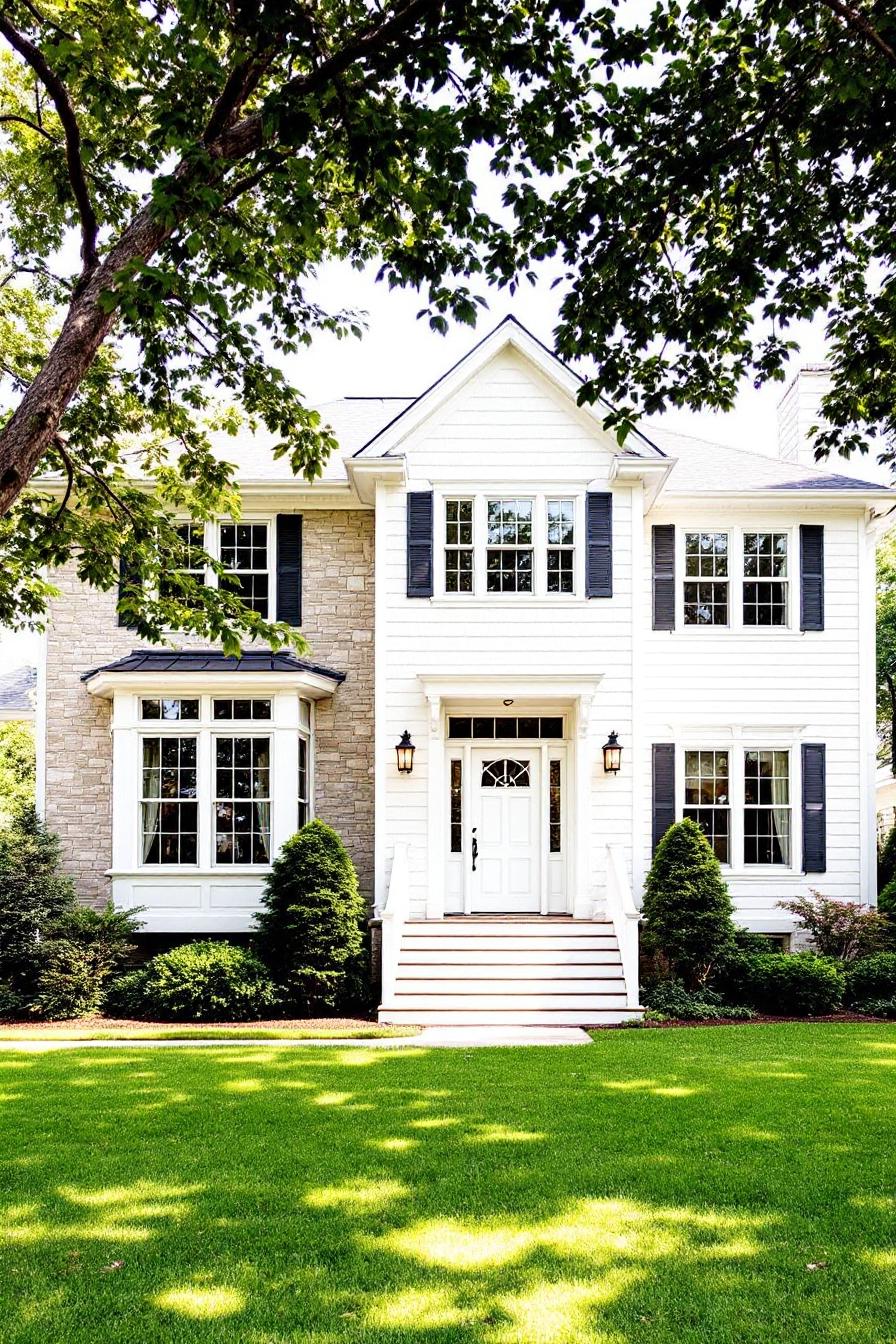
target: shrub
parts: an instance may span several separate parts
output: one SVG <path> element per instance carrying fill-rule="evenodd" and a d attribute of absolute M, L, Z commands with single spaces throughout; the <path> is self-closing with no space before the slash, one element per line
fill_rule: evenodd
<path fill-rule="evenodd" d="M 357 983 L 363 960 L 364 943 L 361 924 L 365 911 L 355 869 L 337 832 L 315 819 L 285 843 L 266 880 L 261 910 L 256 916 L 256 948 L 283 992 L 284 999 L 302 1011 L 314 1013 L 344 1003 L 351 987 Z"/>
<path fill-rule="evenodd" d="M 127 1005 L 128 1015 L 176 1021 L 253 1021 L 269 1013 L 278 1005 L 278 995 L 263 964 L 251 952 L 224 941 L 197 941 L 177 947 L 154 957 L 142 971 L 122 979 L 107 997 L 107 1005 Z"/>
<path fill-rule="evenodd" d="M 644 1006 L 665 1018 L 672 1018 L 686 1021 L 717 1020 L 729 1018 L 748 1020 L 754 1016 L 752 1010 L 746 1007 L 726 1004 L 720 995 L 711 990 L 704 988 L 695 993 L 689 992 L 679 979 L 659 981 L 643 989 L 642 998 Z"/>
<path fill-rule="evenodd" d="M 45 950 L 44 943 L 51 929 L 78 907 L 72 880 L 59 873 L 59 842 L 40 819 L 32 806 L 26 806 L 17 813 L 13 825 L 0 832 L 0 980 L 6 987 L 5 994 L 26 1005 L 34 994 Z"/>
<path fill-rule="evenodd" d="M 881 890 L 878 896 L 878 911 L 891 922 L 896 921 L 896 876 Z"/>
<path fill-rule="evenodd" d="M 690 989 L 704 983 L 714 963 L 733 947 L 735 934 L 731 902 L 718 861 L 699 825 L 687 819 L 670 827 L 659 845 L 646 881 L 643 909 L 645 946 L 666 958 L 674 977 L 682 979 Z"/>
<path fill-rule="evenodd" d="M 896 998 L 864 1000 L 852 1006 L 855 1012 L 872 1017 L 890 1019 L 896 1018 Z"/>
<path fill-rule="evenodd" d="M 847 1002 L 854 1003 L 870 999 L 888 999 L 896 997 L 896 953 L 881 953 L 855 961 L 846 967 Z"/>
<path fill-rule="evenodd" d="M 842 1004 L 845 987 L 845 977 L 841 968 L 832 959 L 810 952 L 796 954 L 776 953 L 731 956 L 721 965 L 715 984 L 716 989 L 726 997 L 745 1004 L 762 1013 L 787 1016 L 816 1016 L 835 1012 Z"/>
<path fill-rule="evenodd" d="M 139 1018 L 146 1015 L 148 974 L 145 967 L 127 972 L 112 979 L 106 989 L 103 999 L 102 1010 L 107 1016 L 126 1018 Z"/>
<path fill-rule="evenodd" d="M 815 891 L 811 896 L 779 902 L 780 907 L 796 915 L 812 939 L 815 951 L 820 955 L 843 961 L 852 961 L 869 955 L 893 943 L 893 929 L 889 921 L 873 907 L 824 897 Z"/>
<path fill-rule="evenodd" d="M 110 902 L 101 912 L 85 907 L 77 907 L 65 913 L 49 930 L 50 936 L 42 945 L 32 1010 L 49 1019 L 70 1018 L 96 1012 L 101 1004 L 107 984 L 134 950 L 130 940 L 139 927 L 137 912 L 117 911 Z"/>
<path fill-rule="evenodd" d="M 882 893 L 886 887 L 896 879 L 896 824 L 888 833 L 883 843 L 878 849 L 877 887 L 878 895 Z"/>

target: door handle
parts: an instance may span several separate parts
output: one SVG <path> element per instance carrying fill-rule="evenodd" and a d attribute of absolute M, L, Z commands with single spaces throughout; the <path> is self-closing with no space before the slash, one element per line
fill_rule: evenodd
<path fill-rule="evenodd" d="M 472 833 L 472 843 L 471 847 L 472 863 L 472 871 L 476 872 L 476 865 L 478 854 L 478 842 L 476 836 L 476 828 L 473 828 Z"/>

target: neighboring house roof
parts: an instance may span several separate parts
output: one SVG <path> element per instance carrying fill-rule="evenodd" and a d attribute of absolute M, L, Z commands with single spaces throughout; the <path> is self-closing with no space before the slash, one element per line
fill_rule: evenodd
<path fill-rule="evenodd" d="M 134 650 L 131 654 L 112 663 L 95 667 L 82 674 L 81 680 L 85 682 L 102 673 L 170 673 L 221 672 L 256 673 L 311 672 L 342 684 L 347 674 L 299 658 L 289 653 L 254 650 L 245 651 L 238 657 L 211 650 L 186 651 L 156 650 Z"/>
<path fill-rule="evenodd" d="M 37 677 L 36 668 L 29 666 L 22 666 L 0 676 L 0 719 L 6 720 L 19 719 L 28 719 L 34 717 L 34 700 Z"/>

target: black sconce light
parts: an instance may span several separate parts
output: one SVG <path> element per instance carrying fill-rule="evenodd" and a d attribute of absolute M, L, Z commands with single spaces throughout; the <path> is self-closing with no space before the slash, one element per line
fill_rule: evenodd
<path fill-rule="evenodd" d="M 399 773 L 411 773 L 413 769 L 413 761 L 415 749 L 408 730 L 404 730 L 399 741 L 396 745 L 397 768 Z"/>
<path fill-rule="evenodd" d="M 603 747 L 604 769 L 606 773 L 617 773 L 620 769 L 622 748 L 618 741 L 617 733 L 613 730 Z"/>

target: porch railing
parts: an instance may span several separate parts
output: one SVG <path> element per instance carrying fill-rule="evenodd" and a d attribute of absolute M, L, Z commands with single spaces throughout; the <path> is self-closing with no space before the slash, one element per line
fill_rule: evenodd
<path fill-rule="evenodd" d="M 626 988 L 627 1008 L 638 1008 L 638 966 L 639 944 L 638 932 L 640 917 L 622 853 L 617 846 L 607 845 L 607 913 L 613 923 L 618 944 Z"/>
<path fill-rule="evenodd" d="M 407 846 L 397 843 L 394 848 L 390 879 L 385 903 L 381 917 L 381 1001 L 385 1006 L 394 1003 L 399 954 L 404 926 L 408 915 L 409 888 L 408 877 Z"/>

